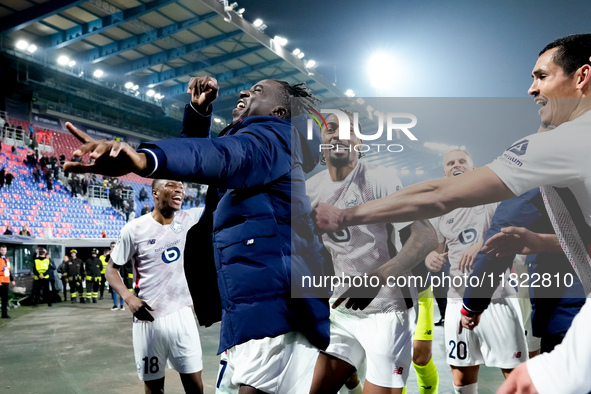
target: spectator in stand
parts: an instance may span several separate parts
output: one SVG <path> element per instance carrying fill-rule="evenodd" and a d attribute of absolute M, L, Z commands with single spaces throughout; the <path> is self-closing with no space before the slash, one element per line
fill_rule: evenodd
<path fill-rule="evenodd" d="M 46 183 L 48 191 L 52 191 L 53 189 L 53 181 L 51 176 L 50 176 L 46 178 Z"/>
<path fill-rule="evenodd" d="M 128 200 L 123 200 L 123 207 L 122 211 L 126 218 L 126 221 L 129 221 L 129 216 L 131 212 L 131 209 Z"/>
<path fill-rule="evenodd" d="M 107 234 L 105 230 L 106 229 L 102 229 L 101 238 L 107 238 Z"/>
<path fill-rule="evenodd" d="M 82 178 L 80 184 L 81 185 L 82 195 L 86 196 L 88 188 L 88 182 L 89 174 L 85 174 Z"/>
<path fill-rule="evenodd" d="M 0 187 L 1 189 L 4 185 L 5 179 L 5 168 L 3 167 L 0 171 Z"/>
<path fill-rule="evenodd" d="M 59 176 L 59 168 L 60 168 L 57 162 L 56 162 L 53 167 L 53 176 L 54 180 L 58 180 Z"/>
<path fill-rule="evenodd" d="M 46 157 L 42 155 L 40 159 L 39 160 L 39 164 L 40 164 L 42 168 L 46 167 L 48 163 L 48 161 L 47 157 Z"/>
<path fill-rule="evenodd" d="M 27 226 L 25 225 L 23 225 L 21 230 L 19 234 L 20 235 L 27 236 L 31 236 L 31 234 L 28 230 Z"/>
<path fill-rule="evenodd" d="M 139 201 L 142 202 L 148 199 L 148 193 L 145 187 L 142 187 L 139 194 Z"/>
<path fill-rule="evenodd" d="M 36 183 L 40 183 L 40 170 L 38 165 L 34 164 L 34 170 L 33 168 L 32 174 Z"/>
<path fill-rule="evenodd" d="M 70 189 L 72 198 L 73 197 L 77 197 L 79 189 L 80 189 L 80 181 L 77 175 L 73 175 L 69 183 L 70 183 Z"/>
<path fill-rule="evenodd" d="M 15 155 L 16 153 L 16 146 L 12 146 L 11 151 L 12 155 Z"/>
<path fill-rule="evenodd" d="M 5 120 L 3 116 L 0 116 L 0 129 L 3 129 L 5 124 L 6 124 Z M 0 148 L 1 150 L 1 146 L 0 144 Z"/>
<path fill-rule="evenodd" d="M 13 232 L 11 230 L 11 226 L 9 225 L 8 224 L 4 233 L 4 235 L 13 235 Z"/>
<path fill-rule="evenodd" d="M 59 162 L 61 167 L 63 167 L 64 164 L 66 160 L 66 158 L 64 154 L 62 154 L 61 156 L 60 154 Z"/>
<path fill-rule="evenodd" d="M 9 188 L 11 185 L 14 178 L 14 175 L 12 173 L 8 172 L 7 174 L 6 172 L 5 178 L 6 186 Z"/>
<path fill-rule="evenodd" d="M 151 212 L 151 210 L 148 205 L 149 204 L 144 204 L 142 209 L 141 211 L 141 215 L 144 215 Z"/>

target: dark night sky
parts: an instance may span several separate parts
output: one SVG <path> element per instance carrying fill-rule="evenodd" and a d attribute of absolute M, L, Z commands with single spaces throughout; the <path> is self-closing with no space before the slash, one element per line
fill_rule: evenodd
<path fill-rule="evenodd" d="M 317 70 L 330 81 L 335 81 L 342 90 L 353 89 L 358 96 L 473 97 L 525 97 L 531 80 L 530 74 L 538 53 L 547 43 L 563 35 L 591 32 L 591 1 L 433 1 L 407 1 L 297 0 L 292 1 L 236 0 L 246 9 L 245 18 L 251 21 L 261 17 L 268 26 L 266 33 L 270 36 L 281 35 L 289 39 L 287 49 L 301 48 L 306 54 L 306 59 L 314 59 L 319 65 Z M 393 57 L 393 81 L 389 87 L 378 90 L 368 82 L 368 60 L 376 51 L 385 51 Z"/>

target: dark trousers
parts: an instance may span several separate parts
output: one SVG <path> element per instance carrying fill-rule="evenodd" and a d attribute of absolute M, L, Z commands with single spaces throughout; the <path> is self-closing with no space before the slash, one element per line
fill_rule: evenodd
<path fill-rule="evenodd" d="M 0 299 L 2 304 L 1 309 L 2 317 L 7 317 L 8 303 L 8 297 L 9 283 L 4 283 L 0 284 Z"/>
<path fill-rule="evenodd" d="M 40 278 L 35 281 L 35 288 L 34 305 L 38 305 L 40 298 L 40 293 L 42 289 L 43 291 L 43 295 L 49 306 L 53 305 L 52 304 L 51 296 L 49 293 L 49 283 L 48 279 L 40 279 Z"/>
<path fill-rule="evenodd" d="M 99 287 L 100 297 L 101 298 L 103 298 L 104 291 L 105 285 L 105 274 L 101 274 L 101 279 Z"/>
<path fill-rule="evenodd" d="M 64 301 L 67 301 L 67 293 L 66 286 L 68 282 L 66 277 L 62 277 L 61 279 L 62 285 L 62 290 L 64 298 Z"/>

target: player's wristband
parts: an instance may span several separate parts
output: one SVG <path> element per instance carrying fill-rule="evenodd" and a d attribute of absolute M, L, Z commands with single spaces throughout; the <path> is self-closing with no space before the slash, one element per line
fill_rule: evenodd
<path fill-rule="evenodd" d="M 481 314 L 483 312 L 473 312 L 469 311 L 464 307 L 462 307 L 461 311 L 460 311 L 462 315 L 466 316 L 467 317 L 475 317 Z"/>

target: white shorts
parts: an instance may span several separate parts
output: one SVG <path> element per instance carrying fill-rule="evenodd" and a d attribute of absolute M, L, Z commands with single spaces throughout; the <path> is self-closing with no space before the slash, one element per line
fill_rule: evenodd
<path fill-rule="evenodd" d="M 138 321 L 133 323 L 133 344 L 137 371 L 140 380 L 147 381 L 159 379 L 165 377 L 165 367 L 168 361 L 175 370 L 182 374 L 191 374 L 202 370 L 202 353 L 199 335 L 193 312 L 190 307 L 185 307 L 171 314 L 156 319 L 152 322 Z"/>
<path fill-rule="evenodd" d="M 486 310 L 482 313 L 479 325 L 473 330 L 462 329 L 462 334 L 458 334 L 461 317 L 462 302 L 449 302 L 445 314 L 445 337 L 447 362 L 451 365 L 460 367 L 484 364 L 489 367 L 494 367 L 506 369 L 512 369 L 528 359 L 526 339 L 518 303 L 514 297 L 493 301 Z"/>
<path fill-rule="evenodd" d="M 416 323 L 416 311 L 413 307 L 405 311 L 398 311 L 387 313 L 371 314 L 364 316 L 354 316 L 331 308 L 331 333 L 330 344 L 325 353 L 347 362 L 358 370 L 362 367 L 364 359 L 367 363 L 366 380 L 375 385 L 391 388 L 400 388 L 405 386 L 412 360 L 413 339 Z"/>
<path fill-rule="evenodd" d="M 315 364 L 318 354 L 318 349 L 311 345 L 305 336 L 298 332 L 290 332 L 278 336 L 249 341 L 233 347 L 222 353 L 216 386 L 216 394 L 229 394 L 238 393 L 239 386 L 244 385 L 251 386 L 266 393 L 277 394 L 308 394 L 311 386 Z"/>

